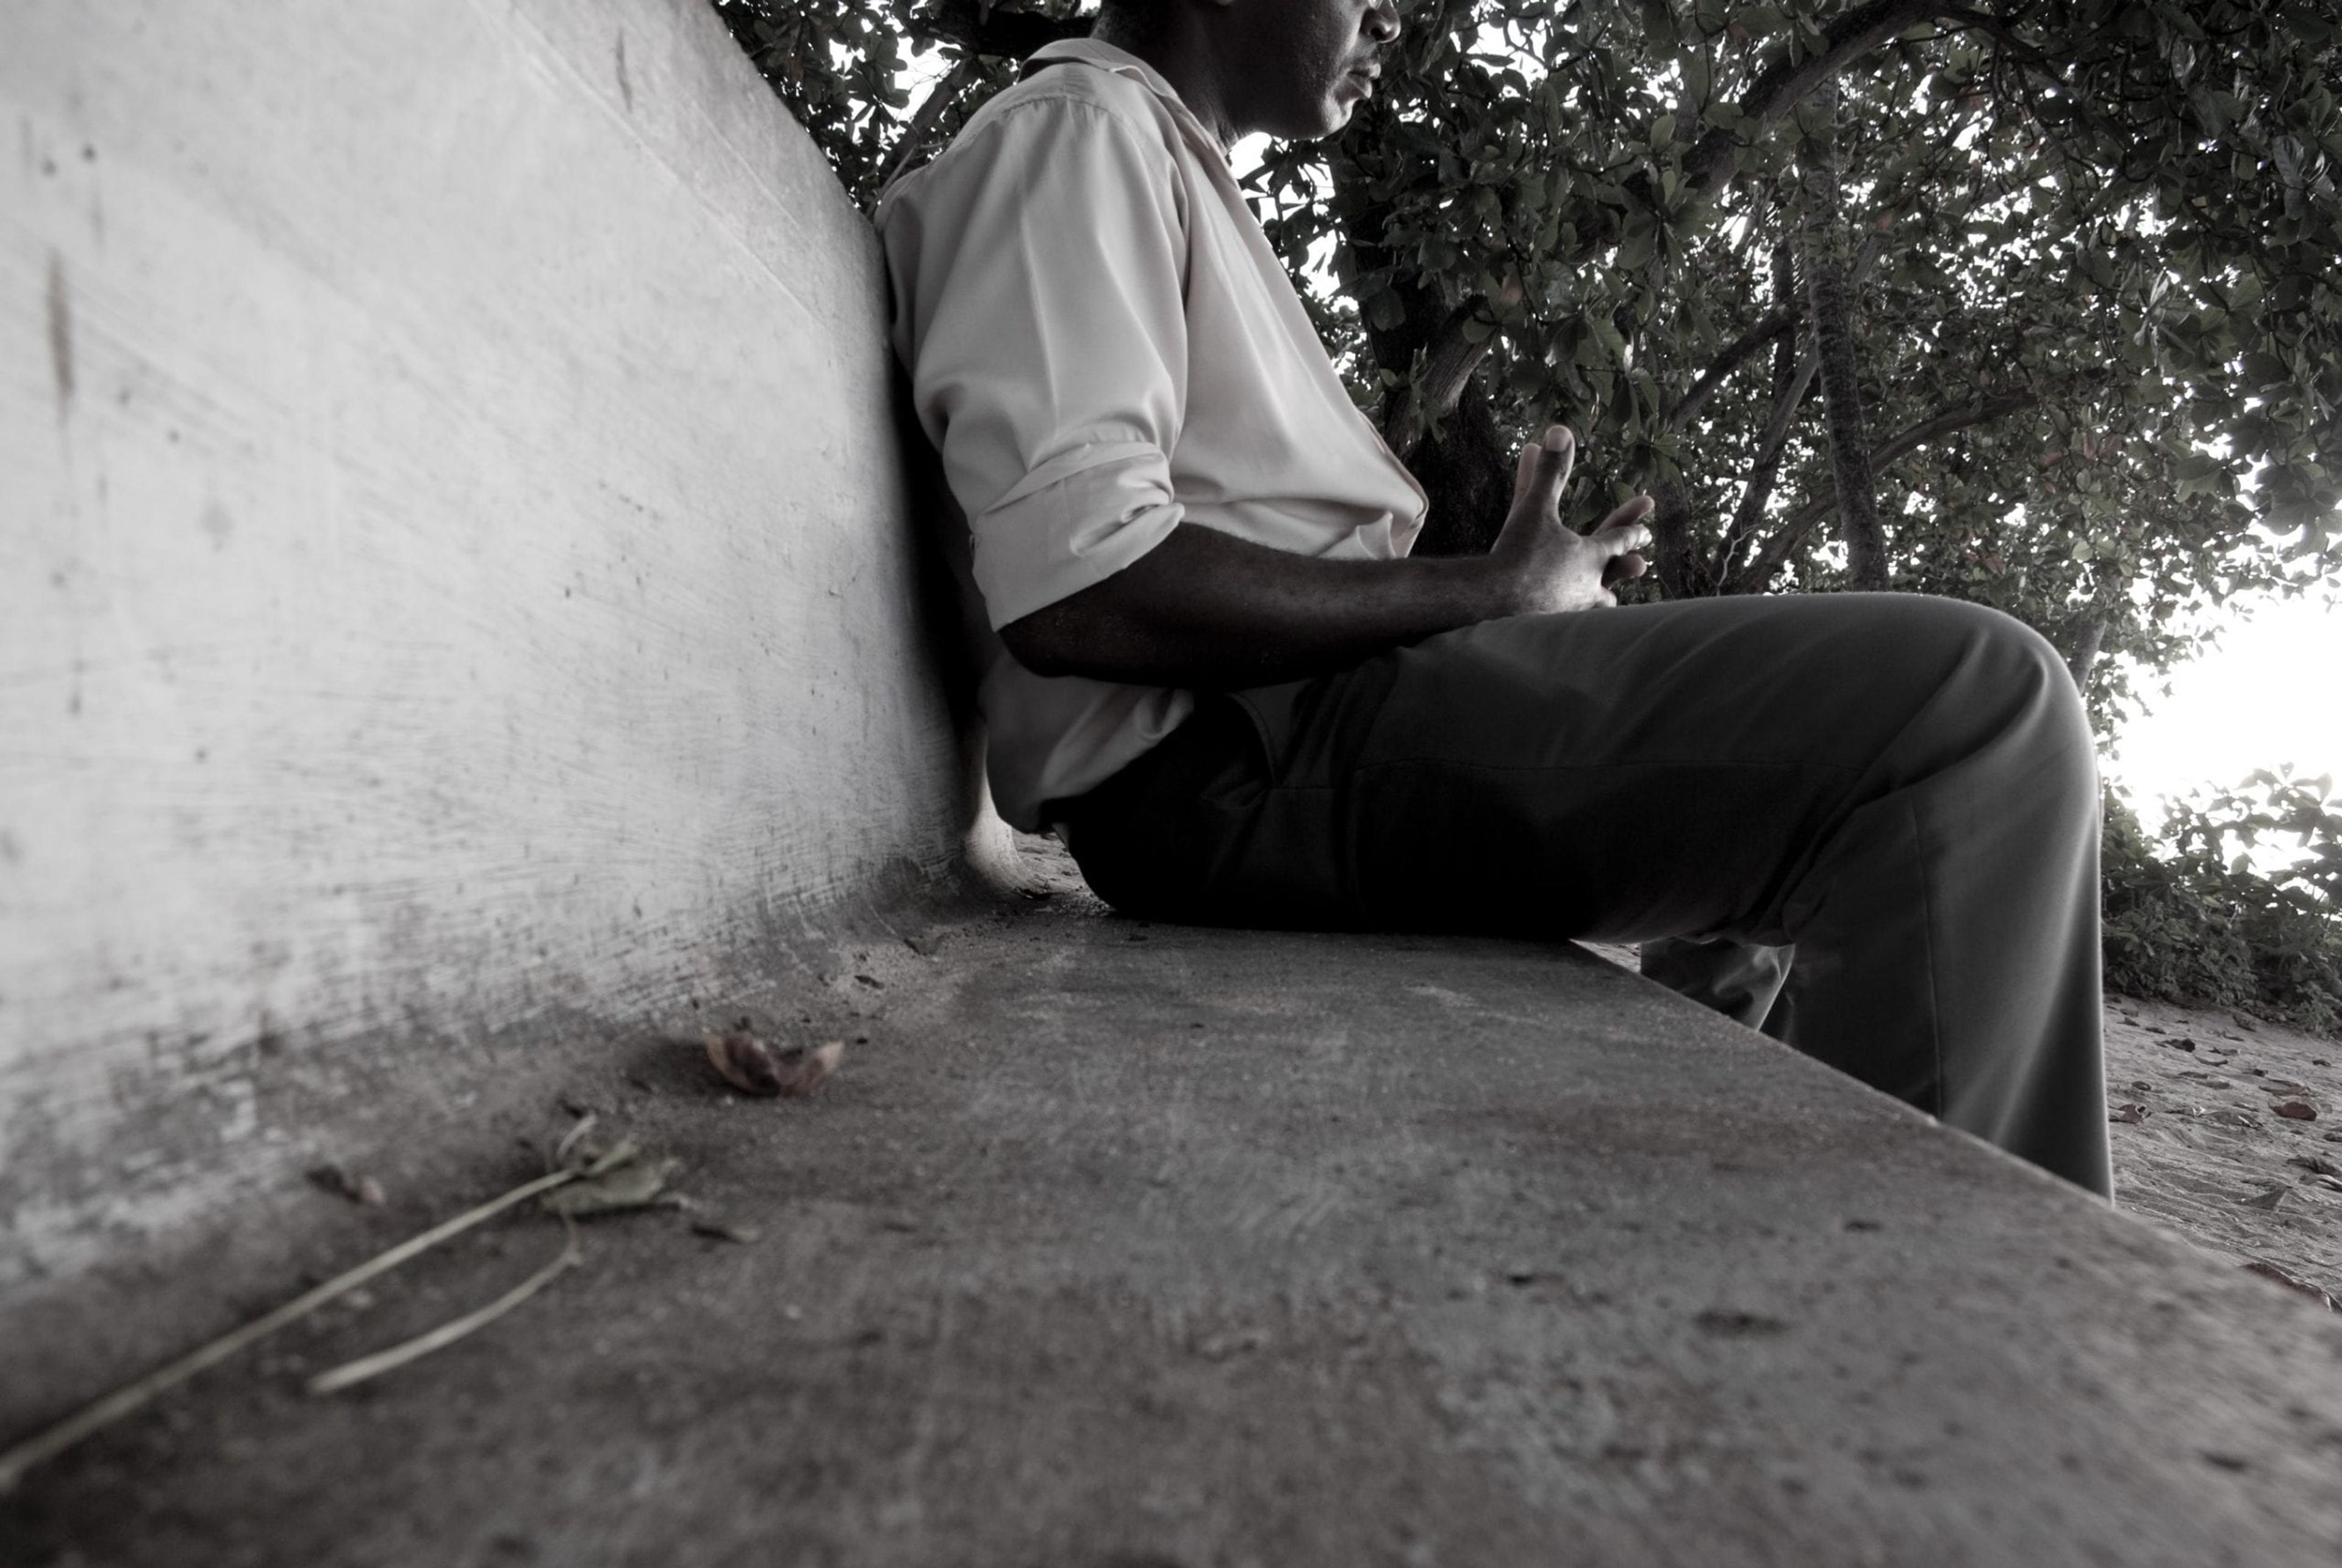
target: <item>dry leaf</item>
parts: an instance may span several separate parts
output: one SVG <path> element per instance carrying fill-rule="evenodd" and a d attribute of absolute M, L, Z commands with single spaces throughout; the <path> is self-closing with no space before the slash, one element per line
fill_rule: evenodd
<path fill-rule="evenodd" d="M 797 1047 L 784 1054 L 781 1060 L 785 1081 L 782 1094 L 793 1096 L 809 1095 L 835 1072 L 842 1060 L 845 1046 L 842 1041 L 831 1041 L 813 1048 Z"/>
<path fill-rule="evenodd" d="M 364 1206 L 380 1206 L 385 1203 L 385 1193 L 380 1183 L 372 1177 L 355 1174 L 339 1165 L 328 1164 L 312 1169 L 306 1173 L 309 1180 L 325 1190 Z"/>
<path fill-rule="evenodd" d="M 2243 1264 L 2246 1270 L 2269 1279 L 2291 1290 L 2317 1301 L 2329 1310 L 2342 1310 L 2331 1294 L 2320 1286 L 2274 1263 L 2256 1259 Z"/>
<path fill-rule="evenodd" d="M 2317 1119 L 2317 1113 L 2312 1105 L 2299 1101 L 2289 1101 L 2277 1104 L 2275 1108 L 2275 1114 L 2280 1117 L 2296 1120 L 2307 1121 Z"/>
<path fill-rule="evenodd" d="M 2287 1189 L 2280 1187 L 2272 1189 L 2255 1197 L 2239 1201 L 2242 1206 L 2274 1212 L 2286 1195 Z"/>
<path fill-rule="evenodd" d="M 2316 1175 L 2327 1176 L 2342 1176 L 2342 1166 L 2316 1154 L 2302 1154 L 2290 1157 L 2288 1163 L 2304 1169 Z"/>
<path fill-rule="evenodd" d="M 2136 1124 L 2143 1122 L 2151 1113 L 2145 1105 L 2135 1104 L 2124 1104 L 2109 1114 L 2109 1123 Z"/>
<path fill-rule="evenodd" d="M 773 1095 L 781 1093 L 781 1074 L 770 1049 L 747 1029 L 745 1018 L 740 1026 L 726 1032 L 709 1032 L 703 1037 L 710 1063 L 726 1081 L 743 1093 L 754 1095 Z"/>
<path fill-rule="evenodd" d="M 675 1157 L 643 1158 L 636 1155 L 549 1192 L 541 1202 L 549 1212 L 573 1218 L 657 1206 L 671 1206 L 676 1200 L 665 1191 L 668 1181 L 683 1164 Z"/>
<path fill-rule="evenodd" d="M 711 1217 L 692 1219 L 688 1227 L 694 1233 L 710 1238 L 746 1244 L 756 1242 L 761 1235 L 761 1229 L 752 1224 L 736 1223 Z"/>
<path fill-rule="evenodd" d="M 743 1026 L 721 1034 L 711 1032 L 705 1038 L 710 1062 L 727 1083 L 745 1093 L 763 1096 L 802 1096 L 812 1094 L 838 1067 L 845 1045 L 835 1040 L 816 1047 L 795 1046 L 777 1053 Z"/>

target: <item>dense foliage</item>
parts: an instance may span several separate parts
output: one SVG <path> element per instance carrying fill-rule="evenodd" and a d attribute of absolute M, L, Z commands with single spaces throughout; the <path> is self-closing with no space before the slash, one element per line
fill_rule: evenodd
<path fill-rule="evenodd" d="M 2105 851 L 2107 980 L 2109 987 L 2134 995 L 2206 1000 L 2281 1018 L 2328 1034 L 2342 1030 L 2342 804 L 2327 778 L 2306 780 L 2265 773 L 2207 801 L 2176 802 L 2158 842 L 2150 841 L 2124 801 L 2108 796 Z M 2270 844 L 2292 852 L 2272 873 L 2257 869 L 2246 848 Z"/>
<path fill-rule="evenodd" d="M 1484 548 L 1509 497 L 1511 444 L 1551 418 L 1575 424 L 1586 454 L 1573 504 L 1587 514 L 1637 489 L 1660 497 L 1654 592 L 1671 596 L 1869 585 L 1941 593 L 2007 609 L 2062 646 L 2108 727 L 2137 703 L 2130 683 L 2186 658 L 2230 598 L 2330 590 L 2342 559 L 2342 0 L 1402 0 L 1405 27 L 1375 99 L 1331 142 L 1244 150 L 1247 185 L 1358 396 L 1434 494 L 1426 550 Z M 895 172 L 933 151 L 1045 40 L 1087 30 L 1078 0 L 715 0 L 720 12 L 866 206 Z M 2171 886 L 2211 899 L 2217 881 L 2181 845 Z M 2111 824 L 2109 867 L 2130 863 Z"/>

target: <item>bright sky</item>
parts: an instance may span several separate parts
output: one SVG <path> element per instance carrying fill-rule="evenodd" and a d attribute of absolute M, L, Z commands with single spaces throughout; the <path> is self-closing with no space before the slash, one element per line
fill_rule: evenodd
<path fill-rule="evenodd" d="M 2294 763 L 2297 775 L 2333 774 L 2342 779 L 2342 613 L 2311 601 L 2293 600 L 2263 607 L 2251 619 L 2230 624 L 2218 650 L 2174 673 L 2167 698 L 2147 686 L 2151 711 L 2126 727 L 2107 771 L 2128 789 L 2149 825 L 2161 818 L 2155 799 L 2207 785 L 2231 786 L 2257 769 Z"/>

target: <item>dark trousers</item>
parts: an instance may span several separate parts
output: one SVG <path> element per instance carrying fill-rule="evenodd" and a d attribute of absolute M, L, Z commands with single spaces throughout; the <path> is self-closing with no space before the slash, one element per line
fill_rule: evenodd
<path fill-rule="evenodd" d="M 2097 773 L 2092 738 L 2067 670 L 2043 638 L 1996 611 L 1912 594 L 1724 598 L 1495 621 L 1436 636 L 1320 678 L 1208 698 L 1172 737 L 1089 794 L 1052 807 L 1098 894 L 1131 914 L 1193 923 L 1314 928 L 1438 930 L 1645 943 L 1649 972 L 1822 1060 L 2101 1195 L 2111 1193 L 2101 1061 Z"/>

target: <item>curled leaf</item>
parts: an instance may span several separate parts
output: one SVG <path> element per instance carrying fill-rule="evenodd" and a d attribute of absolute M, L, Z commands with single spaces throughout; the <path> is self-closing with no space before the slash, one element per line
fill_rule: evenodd
<path fill-rule="evenodd" d="M 777 1053 L 744 1027 L 724 1032 L 709 1032 L 704 1038 L 710 1062 L 726 1081 L 744 1093 L 760 1096 L 802 1096 L 813 1093 L 836 1068 L 842 1059 L 844 1043 L 833 1040 L 816 1047 L 795 1046 Z"/>
<path fill-rule="evenodd" d="M 707 1033 L 704 1038 L 709 1060 L 720 1075 L 735 1088 L 752 1095 L 774 1095 L 782 1093 L 782 1078 L 770 1047 L 744 1027 L 726 1031 Z"/>
<path fill-rule="evenodd" d="M 835 1072 L 842 1060 L 845 1046 L 842 1041 L 831 1041 L 812 1048 L 797 1047 L 786 1054 L 782 1060 L 784 1084 L 781 1092 L 786 1095 L 801 1096 L 810 1094 Z"/>
<path fill-rule="evenodd" d="M 583 1114 L 555 1146 L 550 1164 L 551 1168 L 558 1169 L 569 1167 L 577 1154 L 580 1146 L 598 1123 L 598 1114 L 590 1110 Z"/>

